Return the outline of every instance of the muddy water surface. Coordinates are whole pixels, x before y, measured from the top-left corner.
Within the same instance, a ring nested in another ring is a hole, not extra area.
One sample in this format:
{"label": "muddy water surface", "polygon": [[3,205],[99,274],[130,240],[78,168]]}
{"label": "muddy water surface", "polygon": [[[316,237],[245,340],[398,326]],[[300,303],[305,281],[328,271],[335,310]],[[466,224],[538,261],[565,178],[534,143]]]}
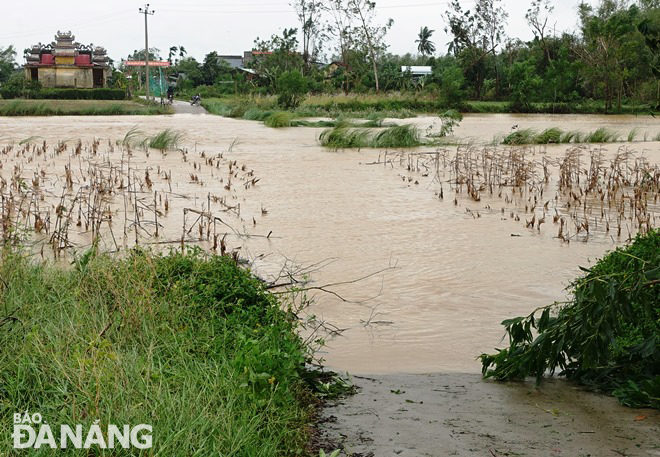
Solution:
{"label": "muddy water surface", "polygon": [[[328,265],[313,274],[315,286],[351,281],[384,269],[389,269],[356,283],[329,287],[344,299],[317,290],[311,313],[345,331],[338,337],[330,339],[323,355],[332,368],[358,373],[478,372],[480,366],[474,357],[499,345],[503,332],[500,321],[511,316],[526,314],[537,307],[565,298],[564,286],[579,273],[578,265],[586,266],[623,240],[608,236],[594,237],[588,242],[564,243],[556,239],[557,228],[550,222],[538,230],[526,229],[523,223],[500,213],[501,198],[469,203],[462,195],[454,205],[453,194],[438,199],[438,186],[429,179],[395,166],[374,165],[381,151],[330,151],[320,147],[316,139],[321,130],[304,128],[271,129],[255,122],[227,119],[214,116],[185,114],[163,117],[106,117],[2,118],[0,125],[2,144],[38,135],[55,145],[56,141],[101,138],[101,151],[109,140],[121,140],[129,129],[136,125],[151,134],[168,127],[183,130],[189,154],[185,163],[179,153],[151,153],[149,157],[136,153],[134,163],[174,171],[173,191],[188,198],[173,201],[169,214],[163,217],[162,239],[176,239],[181,232],[181,212],[184,207],[203,209],[210,194],[227,196],[227,203],[241,203],[241,216],[231,220],[236,231],[271,236],[267,238],[241,238],[230,232],[227,242],[255,261],[255,270],[266,277],[277,271],[285,258],[303,265],[326,261]],[[566,130],[591,131],[600,126],[622,125],[621,132],[642,123],[652,132],[656,122],[650,118],[581,116],[467,116],[456,134],[489,142],[494,134],[506,133],[513,124],[539,129],[555,125]],[[227,191],[220,171],[204,165],[204,157],[220,155],[248,168],[261,180],[247,191],[240,181]],[[660,159],[659,143],[642,142],[629,145],[657,163]],[[566,147],[538,148],[539,157],[562,155]],[[2,158],[5,178],[11,171],[13,158]],[[203,182],[190,182],[190,172],[199,175]],[[606,153],[614,153],[619,145],[606,145]],[[62,164],[53,158],[54,168],[61,173]],[[106,154],[109,160],[119,161],[117,154]],[[163,181],[152,172],[154,182]],[[221,206],[211,205],[220,214]]]}

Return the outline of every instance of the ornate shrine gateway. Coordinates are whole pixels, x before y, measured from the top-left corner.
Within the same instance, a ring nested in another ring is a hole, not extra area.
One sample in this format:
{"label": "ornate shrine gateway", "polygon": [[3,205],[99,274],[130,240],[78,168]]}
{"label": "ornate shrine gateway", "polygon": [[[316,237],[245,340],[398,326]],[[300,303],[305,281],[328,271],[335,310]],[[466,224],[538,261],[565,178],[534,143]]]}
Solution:
{"label": "ornate shrine gateway", "polygon": [[105,48],[91,44],[84,45],[74,41],[75,37],[70,31],[66,33],[58,31],[55,37],[55,41],[50,44],[44,45],[40,43],[31,47],[26,58],[25,73],[27,80],[39,80],[45,88],[100,88],[107,87],[107,83],[111,73],[108,57]]}

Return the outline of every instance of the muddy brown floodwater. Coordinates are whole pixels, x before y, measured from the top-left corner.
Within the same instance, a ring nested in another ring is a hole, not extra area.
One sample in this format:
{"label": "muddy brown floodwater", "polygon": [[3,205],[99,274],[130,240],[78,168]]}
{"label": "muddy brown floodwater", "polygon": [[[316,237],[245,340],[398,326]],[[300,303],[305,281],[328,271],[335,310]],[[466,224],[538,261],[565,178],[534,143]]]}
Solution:
{"label": "muddy brown floodwater", "polygon": [[[207,115],[181,114],[159,117],[99,117],[1,118],[0,123],[0,147],[37,135],[36,144],[46,139],[51,149],[59,141],[90,143],[100,138],[97,156],[82,152],[81,156],[100,167],[123,163],[121,148],[108,148],[136,125],[148,135],[170,127],[185,132],[186,159],[180,152],[133,152],[131,162],[141,182],[149,166],[154,188],[142,188],[144,208],[137,211],[143,219],[149,219],[148,204],[154,191],[170,197],[167,214],[159,203],[162,242],[181,238],[183,208],[204,212],[209,210],[234,228],[213,227],[214,233],[226,233],[229,248],[240,248],[241,255],[254,260],[254,270],[266,279],[276,275],[285,259],[303,266],[323,262],[324,267],[313,273],[313,285],[336,284],[370,276],[358,282],[329,287],[339,296],[317,291],[310,313],[342,330],[340,337],[329,338],[322,355],[329,367],[358,374],[441,373],[465,376],[465,384],[478,384],[478,355],[501,345],[503,318],[527,314],[537,307],[565,298],[564,289],[580,270],[627,239],[635,224],[625,222],[621,236],[593,226],[588,241],[576,235],[569,244],[557,238],[557,226],[550,219],[539,229],[524,226],[532,214],[526,214],[522,197],[517,208],[486,192],[478,202],[456,193],[446,182],[451,176],[442,174],[442,186],[427,173],[412,171],[396,163],[383,164],[382,150],[330,151],[317,144],[319,129],[304,128],[270,129],[259,123]],[[660,127],[653,119],[640,117],[467,115],[455,134],[488,143],[495,135],[508,133],[512,125],[538,129],[557,126],[566,130],[592,131],[601,126],[614,126],[625,135],[633,127],[656,134]],[[70,153],[31,159],[27,156],[4,155],[0,173],[6,180],[19,161],[27,178],[40,170],[50,186],[51,205],[60,197],[64,163],[72,163]],[[640,142],[604,145],[602,153],[609,158],[625,146],[653,164],[660,162],[660,142]],[[643,425],[644,441],[624,441],[627,450],[642,442],[642,455],[658,455],[657,416],[650,413]],[[131,230],[122,236],[122,201],[115,196],[106,202],[116,215],[115,240],[108,247],[135,243]],[[535,162],[564,156],[567,146],[529,148],[525,154]],[[411,455],[451,455],[428,448],[425,452],[413,450],[425,445],[411,435],[394,442]],[[84,187],[87,171],[74,157],[74,180]],[[547,200],[553,200],[557,183],[556,169],[545,187]],[[92,241],[87,233],[79,233],[71,239],[80,249]],[[516,404],[513,393],[500,397],[486,386],[484,395]],[[527,410],[544,417],[553,406],[541,403]],[[452,455],[471,455],[469,442],[461,442]],[[629,411],[617,408],[612,399],[603,399],[609,411],[629,415]],[[385,377],[385,385],[404,385],[413,381]],[[599,424],[594,423],[575,437],[590,437]],[[650,205],[654,226],[660,222],[657,203]],[[195,236],[195,213],[188,212],[187,223]],[[395,445],[383,448],[375,455],[394,455]],[[367,441],[357,445],[360,452],[377,449]],[[227,190],[228,164],[232,162],[233,184]],[[553,455],[547,448],[524,455]],[[500,455],[494,450],[473,455]],[[521,390],[518,399],[527,398],[526,389]],[[429,119],[416,119],[421,127]],[[616,442],[607,446],[624,449]],[[236,233],[259,235],[249,238]],[[437,196],[441,186],[445,198]],[[210,225],[199,230],[210,233]],[[490,421],[508,420],[497,416]],[[171,182],[163,178],[169,171]]]}

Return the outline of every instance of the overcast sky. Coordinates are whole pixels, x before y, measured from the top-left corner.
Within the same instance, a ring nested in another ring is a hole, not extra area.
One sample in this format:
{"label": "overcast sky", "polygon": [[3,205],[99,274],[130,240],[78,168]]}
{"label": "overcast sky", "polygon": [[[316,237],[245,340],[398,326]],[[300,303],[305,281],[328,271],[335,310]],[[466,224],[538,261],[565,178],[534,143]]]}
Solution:
{"label": "overcast sky", "polygon": [[[162,58],[167,58],[169,47],[183,45],[190,55],[201,61],[206,53],[214,50],[221,54],[241,54],[245,50],[250,50],[256,37],[267,38],[287,27],[298,27],[297,19],[287,0],[197,0],[175,2],[171,0],[155,0],[150,3],[156,14],[149,16],[149,45],[160,49]],[[72,31],[79,43],[105,46],[111,58],[118,61],[136,49],[144,47],[144,16],[137,12],[143,3],[126,0],[76,0],[68,1],[24,0],[4,8],[0,20],[0,47],[14,45],[18,52],[17,61],[23,64],[22,51],[33,44],[51,42],[57,30]],[[394,19],[394,24],[387,37],[390,53],[416,53],[415,39],[422,25],[435,30],[433,38],[439,54],[444,54],[449,37],[443,31],[445,25],[443,15],[447,8],[448,1],[416,0],[376,0],[378,20],[383,22],[389,18]],[[529,40],[532,36],[524,17],[529,5],[527,1],[504,0],[502,4],[509,14],[507,32],[509,36]],[[580,0],[554,0],[555,9],[550,23],[557,31],[574,30],[577,24],[576,8]],[[469,9],[475,1],[462,0],[465,9]]]}

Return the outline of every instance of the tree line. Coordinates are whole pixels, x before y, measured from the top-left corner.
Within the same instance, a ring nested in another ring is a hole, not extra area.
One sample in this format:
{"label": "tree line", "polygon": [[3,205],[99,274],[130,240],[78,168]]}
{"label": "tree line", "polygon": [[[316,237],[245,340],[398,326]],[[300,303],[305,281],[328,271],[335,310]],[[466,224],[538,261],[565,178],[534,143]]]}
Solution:
{"label": "tree line", "polygon": [[[443,55],[435,55],[441,46],[433,41],[434,28],[422,25],[418,35],[410,38],[417,44],[418,54],[397,55],[388,52],[387,34],[393,23],[392,19],[382,20],[376,14],[376,2],[369,0],[291,0],[299,22],[268,38],[255,38],[253,50],[262,52],[245,65],[253,69],[252,73],[236,71],[213,50],[200,62],[188,55],[183,46],[172,46],[167,57],[172,64],[170,73],[186,75],[181,82],[181,89],[190,90],[199,87],[210,94],[233,93],[279,93],[283,91],[326,93],[348,93],[413,91],[440,98],[448,107],[460,108],[466,100],[508,101],[512,110],[525,111],[535,103],[567,104],[594,101],[601,103],[608,112],[620,111],[624,104],[641,103],[657,108],[660,104],[660,0],[602,0],[595,6],[583,3],[578,6],[579,28],[574,32],[558,32],[551,27],[555,12],[552,0],[531,0],[525,17],[534,39],[526,41],[507,35],[508,14],[502,6],[502,0],[477,0],[469,9],[456,0],[451,0],[439,19],[450,38]],[[412,65],[424,65],[432,67],[432,74],[416,78],[400,69]],[[0,51],[0,82],[7,79],[6,62],[11,60],[13,47]],[[129,58],[144,58],[144,51],[135,51]],[[157,49],[151,49],[151,58],[162,59]]]}

